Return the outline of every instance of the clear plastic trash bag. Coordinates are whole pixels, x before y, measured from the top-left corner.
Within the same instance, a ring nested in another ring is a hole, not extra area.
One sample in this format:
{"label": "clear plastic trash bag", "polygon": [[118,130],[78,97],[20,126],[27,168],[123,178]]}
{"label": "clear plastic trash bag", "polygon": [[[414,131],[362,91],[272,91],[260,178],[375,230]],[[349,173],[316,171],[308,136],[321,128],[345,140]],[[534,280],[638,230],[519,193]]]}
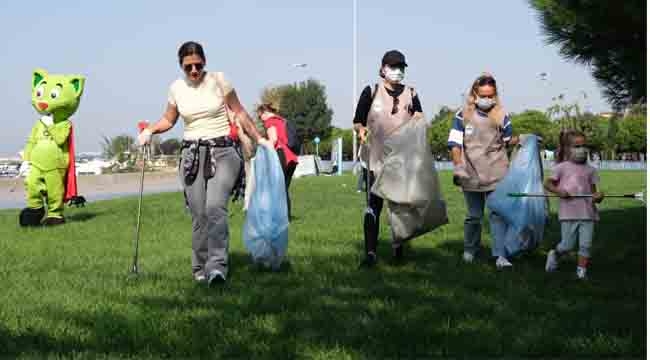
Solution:
{"label": "clear plastic trash bag", "polygon": [[273,269],[278,269],[287,253],[288,243],[288,216],[284,176],[280,162],[276,152],[264,146],[258,146],[257,152],[253,161],[255,186],[250,197],[243,232],[244,243],[254,262]]}
{"label": "clear plastic trash bag", "polygon": [[442,197],[439,181],[427,137],[427,123],[421,119],[411,119],[399,128],[384,141],[384,157],[382,167],[377,173],[376,180],[371,191],[387,201],[388,215],[394,242],[402,243],[431,231],[440,226],[448,223],[446,205]]}
{"label": "clear plastic trash bag", "polygon": [[542,165],[536,136],[529,136],[515,155],[510,165],[508,173],[497,185],[496,189],[488,196],[487,207],[502,217],[509,227],[505,245],[508,255],[514,255],[520,252],[534,249],[542,241],[547,215],[547,201],[542,197],[514,197],[508,195],[515,193],[527,193],[540,194],[544,193]]}

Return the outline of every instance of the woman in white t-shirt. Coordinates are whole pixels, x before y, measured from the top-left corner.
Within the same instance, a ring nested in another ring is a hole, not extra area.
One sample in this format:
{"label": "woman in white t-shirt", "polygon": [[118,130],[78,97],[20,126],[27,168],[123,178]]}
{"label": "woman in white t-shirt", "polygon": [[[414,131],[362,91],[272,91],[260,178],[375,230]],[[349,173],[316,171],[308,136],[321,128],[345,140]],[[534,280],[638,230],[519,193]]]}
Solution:
{"label": "woman in white t-shirt", "polygon": [[139,134],[139,144],[149,144],[152,135],[168,131],[175,125],[179,116],[184,120],[184,132],[179,173],[183,182],[184,192],[192,217],[192,273],[195,280],[200,282],[207,281],[209,285],[225,282],[228,270],[228,249],[229,239],[227,205],[231,193],[242,171],[242,160],[235,148],[235,144],[231,136],[231,121],[228,108],[238,120],[242,129],[258,143],[273,147],[258,132],[254,123],[241,104],[231,84],[226,81],[222,73],[205,71],[206,58],[202,46],[195,42],[186,42],[178,50],[178,59],[186,77],[174,81],[170,87],[167,108],[161,119]]}

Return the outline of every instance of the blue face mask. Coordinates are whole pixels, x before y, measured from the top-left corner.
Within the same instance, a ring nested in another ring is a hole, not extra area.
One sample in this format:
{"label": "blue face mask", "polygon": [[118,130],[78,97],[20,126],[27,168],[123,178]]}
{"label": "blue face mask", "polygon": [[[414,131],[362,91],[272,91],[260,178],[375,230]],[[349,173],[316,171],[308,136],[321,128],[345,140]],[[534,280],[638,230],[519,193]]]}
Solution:
{"label": "blue face mask", "polygon": [[384,74],[385,78],[389,80],[391,82],[396,84],[401,82],[404,79],[405,75],[404,69],[396,67],[397,68],[392,68],[388,66],[384,66]]}
{"label": "blue face mask", "polygon": [[571,160],[576,163],[582,164],[586,163],[587,159],[588,159],[589,151],[586,147],[582,146],[574,146],[571,150]]}
{"label": "blue face mask", "polygon": [[493,107],[495,106],[496,102],[495,100],[487,97],[477,97],[479,98],[475,102],[478,108],[484,111],[488,111],[489,110]]}

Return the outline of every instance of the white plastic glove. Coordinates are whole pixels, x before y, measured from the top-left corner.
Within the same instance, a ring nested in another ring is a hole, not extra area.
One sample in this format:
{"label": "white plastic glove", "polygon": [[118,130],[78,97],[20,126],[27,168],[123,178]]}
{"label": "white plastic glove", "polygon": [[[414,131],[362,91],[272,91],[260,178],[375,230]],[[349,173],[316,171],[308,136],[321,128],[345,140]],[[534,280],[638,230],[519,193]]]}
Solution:
{"label": "white plastic glove", "polygon": [[141,146],[145,145],[150,143],[152,138],[152,132],[150,129],[146,128],[138,135],[138,141]]}
{"label": "white plastic glove", "polygon": [[53,116],[49,115],[43,115],[41,118],[41,122],[48,127],[52,126],[53,124]]}

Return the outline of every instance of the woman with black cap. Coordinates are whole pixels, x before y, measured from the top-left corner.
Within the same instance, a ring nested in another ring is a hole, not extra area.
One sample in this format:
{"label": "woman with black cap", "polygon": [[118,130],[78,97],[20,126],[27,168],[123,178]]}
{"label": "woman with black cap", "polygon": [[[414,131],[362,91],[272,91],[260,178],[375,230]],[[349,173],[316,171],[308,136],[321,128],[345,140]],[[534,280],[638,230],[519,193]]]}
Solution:
{"label": "woman with black cap", "polygon": [[[380,80],[374,87],[368,86],[362,91],[357,107],[353,122],[361,144],[365,146],[366,142],[369,149],[368,156],[369,181],[367,185],[366,191],[370,191],[375,179],[375,174],[382,166],[384,141],[392,130],[398,127],[413,117],[421,115],[422,109],[419,99],[413,88],[402,83],[407,65],[405,57],[402,53],[396,50],[390,50],[384,54],[379,72]],[[377,263],[377,247],[379,231],[379,219],[383,205],[383,199],[370,192],[368,199],[368,205],[372,210],[375,220],[372,224],[365,223],[365,257],[360,265],[370,267]],[[393,259],[401,260],[403,256],[403,245],[393,242]]]}

